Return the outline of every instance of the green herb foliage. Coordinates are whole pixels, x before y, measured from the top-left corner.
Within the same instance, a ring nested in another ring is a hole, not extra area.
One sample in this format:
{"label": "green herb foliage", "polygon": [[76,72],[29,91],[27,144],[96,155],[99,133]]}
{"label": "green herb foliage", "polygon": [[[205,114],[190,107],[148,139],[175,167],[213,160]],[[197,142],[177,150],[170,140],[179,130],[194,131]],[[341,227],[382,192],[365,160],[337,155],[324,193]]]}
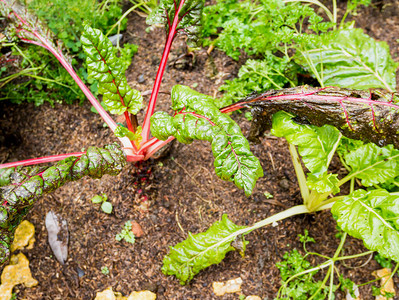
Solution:
{"label": "green herb foliage", "polygon": [[[221,107],[237,101],[251,92],[272,89],[279,89],[285,85],[295,86],[300,79],[299,74],[305,73],[303,68],[319,81],[322,86],[335,84],[345,87],[360,88],[381,87],[394,89],[395,73],[396,65],[390,55],[389,50],[386,44],[377,42],[365,34],[359,29],[337,29],[333,22],[333,14],[328,10],[327,15],[331,18],[327,21],[310,6],[299,2],[288,3],[278,0],[270,0],[256,1],[220,0],[214,5],[209,6],[204,9],[204,24],[202,33],[205,39],[204,45],[214,45],[237,61],[244,53],[255,58],[251,58],[241,68],[238,74],[238,78],[232,81],[228,81],[219,89],[226,92],[221,100]],[[347,15],[356,12],[356,8],[360,5],[368,5],[370,0],[356,0],[347,2],[347,9],[341,23],[341,28],[350,27],[344,22]],[[321,49],[313,49],[319,45],[323,45]],[[333,53],[332,48],[338,50]],[[332,33],[328,32],[332,28]]]}
{"label": "green herb foliage", "polygon": [[[282,298],[276,298],[279,299],[287,299],[306,300],[316,292],[322,285],[322,281],[316,281],[313,276],[319,271],[313,271],[290,280],[288,284],[284,289]],[[276,264],[277,268],[279,269],[282,280],[285,282],[291,277],[299,273],[306,271],[312,267],[310,262],[305,257],[301,255],[297,249],[293,249],[293,250],[284,254],[282,261]],[[327,286],[323,286],[319,294],[313,299],[324,300],[328,294],[329,290]],[[334,285],[334,291],[336,288]]]}
{"label": "green herb foliage", "polygon": [[[90,88],[93,93],[97,94],[98,87],[96,81],[89,78],[84,66],[85,55],[82,49],[80,38],[84,23],[94,26],[105,32],[122,16],[121,2],[117,0],[99,2],[88,0],[77,1],[71,0],[53,0],[49,1],[41,0],[34,0],[29,2],[28,6],[39,18],[43,20],[63,45],[72,59],[71,63],[79,76]],[[7,99],[14,103],[30,102],[40,105],[46,102],[53,104],[62,101],[69,104],[77,100],[81,102],[86,98],[68,73],[52,55],[46,50],[33,45],[26,45],[21,48],[17,46],[12,47],[13,55],[20,56],[20,78],[17,85],[14,80],[1,88],[0,99]],[[121,58],[126,68],[130,64],[132,56],[137,52],[137,46],[132,44],[125,44],[121,50]],[[8,75],[15,71],[10,67],[3,71]],[[28,68],[33,69],[27,75],[22,72]],[[126,26],[126,19],[120,24],[123,30]]]}

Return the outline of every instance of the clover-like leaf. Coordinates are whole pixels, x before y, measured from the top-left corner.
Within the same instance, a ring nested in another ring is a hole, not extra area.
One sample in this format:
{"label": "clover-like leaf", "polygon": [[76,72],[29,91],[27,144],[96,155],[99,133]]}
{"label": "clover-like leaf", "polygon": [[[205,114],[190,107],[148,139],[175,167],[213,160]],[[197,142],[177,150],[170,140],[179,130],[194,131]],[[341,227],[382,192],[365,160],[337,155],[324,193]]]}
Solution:
{"label": "clover-like leaf", "polygon": [[238,226],[228,219],[227,215],[224,214],[221,221],[216,222],[205,232],[194,235],[190,233],[187,239],[173,247],[170,247],[170,253],[164,257],[162,271],[165,275],[174,275],[179,279],[181,284],[186,284],[197,274],[202,270],[214,264],[220,263],[224,258],[227,253],[235,249],[231,244],[238,239],[237,244],[240,244],[240,252],[245,252],[245,248],[248,243],[243,237],[237,237],[237,232],[241,229],[247,228],[244,226]]}
{"label": "clover-like leaf", "polygon": [[140,92],[130,87],[127,82],[125,74],[125,68],[122,63],[119,63],[118,58],[115,53],[115,49],[112,45],[111,41],[98,30],[86,25],[81,40],[83,49],[87,56],[86,60],[88,68],[88,72],[90,76],[99,81],[99,91],[103,96],[103,100],[110,112],[114,114],[122,114],[127,111],[133,114],[137,114],[142,107],[142,97]]}
{"label": "clover-like leaf", "polygon": [[165,140],[171,136],[175,136],[179,142],[189,144],[195,139],[208,141],[212,143],[212,151],[215,158],[214,164],[216,173],[221,179],[234,182],[237,187],[244,190],[247,197],[251,194],[257,179],[264,175],[259,161],[250,150],[248,141],[243,135],[238,125],[228,116],[220,112],[211,97],[201,94],[185,86],[177,85],[172,90],[171,96],[172,100],[172,107],[176,112],[175,116],[173,117],[164,112],[157,112],[151,118],[151,131],[154,136],[161,140]]}

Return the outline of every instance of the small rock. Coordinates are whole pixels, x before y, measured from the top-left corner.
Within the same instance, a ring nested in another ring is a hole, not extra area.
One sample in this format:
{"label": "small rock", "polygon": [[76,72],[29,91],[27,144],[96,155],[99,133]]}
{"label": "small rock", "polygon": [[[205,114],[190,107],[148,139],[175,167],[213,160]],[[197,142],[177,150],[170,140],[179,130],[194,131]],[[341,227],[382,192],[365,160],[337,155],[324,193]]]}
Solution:
{"label": "small rock", "polygon": [[35,241],[34,235],[35,233],[35,229],[33,224],[26,220],[23,220],[17,228],[14,235],[14,240],[11,246],[11,252],[13,252],[19,249],[23,249],[26,246],[28,246],[27,249],[32,249]]}
{"label": "small rock", "polygon": [[27,287],[32,287],[37,285],[39,283],[32,276],[29,266],[29,262],[25,255],[21,253],[17,255],[13,255],[10,260],[10,265],[5,267],[1,276],[0,295],[0,299],[5,300],[11,299],[14,286],[21,284],[23,284]]}
{"label": "small rock", "polygon": [[279,181],[279,185],[282,189],[287,190],[289,189],[290,185],[288,180],[287,179],[283,179]]}
{"label": "small rock", "polygon": [[132,229],[131,229],[134,235],[139,238],[140,237],[144,235],[144,233],[141,227],[137,222],[133,221],[131,221]]}
{"label": "small rock", "polygon": [[139,75],[138,79],[138,83],[140,83],[140,84],[145,82],[145,78],[144,74],[140,74],[142,75]]}
{"label": "small rock", "polygon": [[254,295],[250,295],[252,296],[248,296],[244,299],[247,300],[262,300],[261,297]]}
{"label": "small rock", "polygon": [[222,296],[226,294],[227,293],[237,293],[241,291],[241,286],[243,282],[241,278],[240,277],[224,282],[213,282],[213,290],[214,294],[218,296]]}
{"label": "small rock", "polygon": [[77,270],[76,268],[78,275],[79,279],[80,278],[84,276],[85,274],[85,273],[81,268],[77,267]]}

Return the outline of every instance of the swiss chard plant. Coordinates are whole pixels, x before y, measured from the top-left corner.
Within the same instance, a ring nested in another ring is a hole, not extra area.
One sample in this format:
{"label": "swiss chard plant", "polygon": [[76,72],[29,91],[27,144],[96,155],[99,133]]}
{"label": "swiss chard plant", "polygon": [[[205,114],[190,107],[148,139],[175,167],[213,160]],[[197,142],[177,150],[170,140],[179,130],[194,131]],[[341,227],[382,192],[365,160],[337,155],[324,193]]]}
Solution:
{"label": "swiss chard plant", "polygon": [[[137,115],[142,107],[142,94],[128,85],[125,75],[126,67],[118,58],[110,40],[99,30],[86,25],[80,40],[86,57],[89,76],[98,82],[106,110],[79,77],[45,25],[14,0],[0,0],[0,11],[14,24],[16,36],[22,41],[39,46],[49,51],[67,71],[123,146],[110,145],[103,148],[92,147],[85,152],[72,153],[32,159],[0,165],[1,201],[1,262],[6,262],[14,229],[41,194],[50,192],[68,181],[76,180],[85,175],[98,178],[105,174],[117,175],[127,162],[137,162],[149,159],[158,150],[174,139],[190,145],[196,139],[210,142],[214,159],[215,172],[222,179],[232,182],[248,196],[252,193],[257,179],[263,175],[261,164],[250,150],[250,145],[238,126],[227,114],[240,109],[251,108],[254,117],[252,135],[254,139],[262,135],[266,126],[273,124],[272,134],[287,138],[304,203],[248,226],[237,226],[225,215],[205,232],[194,235],[172,248],[164,260],[163,273],[176,276],[182,284],[189,281],[201,270],[222,260],[228,252],[237,249],[244,254],[247,243],[244,236],[254,230],[291,216],[332,208],[332,213],[343,230],[362,240],[369,249],[380,252],[384,257],[399,261],[398,247],[399,237],[397,225],[399,195],[393,190],[399,175],[399,152],[397,115],[399,107],[397,95],[387,92],[347,90],[340,88],[312,88],[306,86],[272,91],[252,96],[220,109],[214,98],[199,93],[183,85],[173,86],[171,93],[172,115],[165,112],[154,112],[163,76],[173,41],[177,34],[185,34],[191,46],[198,42],[203,16],[204,0],[162,0],[157,8],[151,12],[147,19],[148,24],[164,24],[167,33],[166,42],[142,125],[138,123]],[[391,85],[392,62],[388,59],[373,64],[365,63],[366,67]],[[349,173],[344,179],[329,172],[328,168],[335,153],[340,156]],[[312,61],[314,70],[326,71],[320,57],[314,51]],[[125,117],[126,126],[117,125],[108,112]],[[340,187],[348,181],[352,183],[349,195],[339,195]],[[59,161],[52,167],[36,167],[37,164]],[[355,178],[359,180],[366,189],[354,189]],[[299,160],[299,154],[309,172],[306,176]],[[367,81],[371,77],[360,73],[352,76],[358,80],[362,75]],[[376,46],[374,50],[385,56],[384,49]],[[359,139],[377,144],[358,142],[351,139]],[[340,78],[338,72],[330,78]],[[380,86],[374,80],[370,85]],[[335,68],[343,60],[338,59]],[[329,69],[334,70],[333,62]]]}

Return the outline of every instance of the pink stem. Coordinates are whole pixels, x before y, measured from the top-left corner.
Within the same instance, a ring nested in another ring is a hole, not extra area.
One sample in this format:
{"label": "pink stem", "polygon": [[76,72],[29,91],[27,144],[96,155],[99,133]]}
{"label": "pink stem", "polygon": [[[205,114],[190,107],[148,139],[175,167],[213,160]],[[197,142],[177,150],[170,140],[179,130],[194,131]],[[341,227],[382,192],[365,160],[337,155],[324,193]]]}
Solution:
{"label": "pink stem", "polygon": [[49,156],[30,159],[2,164],[0,164],[0,169],[4,168],[8,168],[20,166],[25,166],[38,164],[51,162],[58,161],[74,156],[75,157],[80,157],[87,152],[75,152],[77,153],[72,153],[56,155]]}
{"label": "pink stem", "polygon": [[148,141],[150,132],[150,119],[154,112],[157,98],[159,91],[162,79],[167,62],[168,56],[170,52],[171,47],[176,31],[179,21],[179,13],[183,6],[185,0],[181,0],[178,8],[175,14],[172,25],[170,29],[161,60],[157,73],[153,88],[149,102],[148,108],[145,117],[143,125],[142,134],[143,138],[141,144],[143,144]]}
{"label": "pink stem", "polygon": [[171,136],[166,140],[164,141],[158,140],[146,149],[146,153],[144,159],[142,160],[146,160],[148,159],[157,151],[173,140],[176,137]]}

